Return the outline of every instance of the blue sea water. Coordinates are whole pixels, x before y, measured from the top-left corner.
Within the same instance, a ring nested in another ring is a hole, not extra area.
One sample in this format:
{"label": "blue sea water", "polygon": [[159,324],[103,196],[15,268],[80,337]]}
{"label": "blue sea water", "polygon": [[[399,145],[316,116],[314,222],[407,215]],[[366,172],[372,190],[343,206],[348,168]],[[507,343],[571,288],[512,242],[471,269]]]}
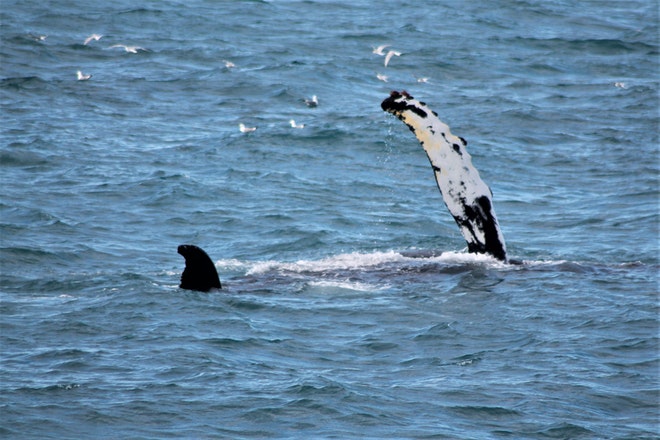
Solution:
{"label": "blue sea water", "polygon": [[[1,181],[0,204],[0,435],[4,438],[340,438],[473,439],[496,438],[660,439],[659,264],[659,58],[658,1],[505,0],[496,2],[440,1],[113,1],[3,1],[0,10]],[[379,107],[391,90],[404,90],[427,103],[467,143],[473,162],[494,192],[494,204],[511,257],[525,264],[509,265],[466,253],[462,237],[442,201],[423,150],[406,127]],[[177,288],[184,261],[175,251],[181,242],[202,246],[215,262],[225,289],[207,294]],[[387,65],[372,50],[383,43],[402,53]],[[254,133],[240,133],[238,123],[258,127]],[[304,105],[313,94],[319,96],[318,108]],[[118,44],[145,48],[129,54]],[[92,32],[104,37],[83,45]],[[93,77],[78,82],[77,69]],[[292,129],[289,119],[306,125]]]}

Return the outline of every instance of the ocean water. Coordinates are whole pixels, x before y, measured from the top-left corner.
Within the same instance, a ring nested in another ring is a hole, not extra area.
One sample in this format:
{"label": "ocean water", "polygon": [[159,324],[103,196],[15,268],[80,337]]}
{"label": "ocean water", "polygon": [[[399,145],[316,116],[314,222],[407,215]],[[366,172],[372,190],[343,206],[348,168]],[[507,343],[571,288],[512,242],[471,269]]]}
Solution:
{"label": "ocean water", "polygon": [[[505,0],[496,2],[438,1],[119,1],[4,0],[0,9],[1,182],[0,203],[0,435],[6,439],[297,438],[483,439],[487,438],[660,439],[659,251],[659,56],[658,1]],[[456,135],[466,138],[473,162],[494,192],[494,204],[511,257],[525,262],[514,266],[466,253],[462,237],[442,201],[423,150],[406,127],[379,107],[390,91],[404,89],[433,108]],[[207,294],[177,288],[184,261],[175,251],[182,242],[202,246],[215,262],[225,289]],[[383,43],[402,53],[387,65],[372,50]],[[310,109],[303,100],[317,94],[320,105]],[[240,133],[238,123],[258,127],[253,133]],[[93,77],[78,82],[77,69]],[[119,44],[145,48],[128,53]],[[83,44],[93,32],[104,37]],[[289,119],[306,125],[292,129]]]}

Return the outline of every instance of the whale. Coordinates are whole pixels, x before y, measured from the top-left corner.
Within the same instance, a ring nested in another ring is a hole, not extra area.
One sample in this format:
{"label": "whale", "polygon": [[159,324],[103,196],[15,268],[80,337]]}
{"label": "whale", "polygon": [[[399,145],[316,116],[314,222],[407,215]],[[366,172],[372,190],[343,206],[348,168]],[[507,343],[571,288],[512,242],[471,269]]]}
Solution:
{"label": "whale", "polygon": [[182,273],[179,287],[183,289],[204,292],[208,292],[214,289],[220,289],[222,288],[217,271],[213,262],[205,251],[197,246],[189,244],[178,245],[177,252],[183,256],[185,260],[185,267]]}
{"label": "whale", "polygon": [[414,134],[426,153],[431,165],[436,182],[445,204],[457,224],[468,246],[468,252],[486,254],[507,263],[507,253],[505,241],[494,210],[492,192],[489,187],[481,178],[477,169],[473,166],[470,154],[466,151],[467,141],[463,138],[452,134],[448,125],[440,120],[437,113],[432,110],[423,102],[417,100],[405,91],[392,91],[389,97],[382,101],[381,108],[401,120]]}
{"label": "whale", "polygon": [[[468,252],[488,255],[506,263],[521,264],[521,261],[508,261],[506,246],[493,205],[493,197],[491,189],[481,178],[477,169],[473,166],[470,154],[466,151],[467,141],[463,138],[452,134],[448,125],[440,120],[437,113],[430,109],[425,103],[415,99],[405,91],[392,91],[389,97],[382,101],[381,108],[401,120],[414,134],[426,153],[432,168],[436,182],[445,204],[458,226],[468,246]],[[190,244],[181,244],[177,250],[185,259],[185,268],[181,276],[180,288],[190,290],[206,292],[222,288],[215,265],[206,252],[197,246]],[[434,253],[430,255],[401,255],[412,257],[426,257],[438,255]]]}

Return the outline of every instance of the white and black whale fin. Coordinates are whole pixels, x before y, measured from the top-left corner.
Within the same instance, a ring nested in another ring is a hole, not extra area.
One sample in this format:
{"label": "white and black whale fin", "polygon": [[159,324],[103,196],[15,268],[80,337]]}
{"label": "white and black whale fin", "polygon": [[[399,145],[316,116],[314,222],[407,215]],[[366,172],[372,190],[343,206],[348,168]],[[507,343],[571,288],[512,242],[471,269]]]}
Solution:
{"label": "white and black whale fin", "polygon": [[440,120],[435,112],[428,108],[426,104],[415,99],[405,91],[400,92],[394,91],[381,104],[382,109],[394,115],[407,125],[417,138],[426,152],[434,172],[435,178],[445,203],[460,229],[468,245],[469,252],[489,254],[499,260],[507,261],[506,245],[496,217],[492,202],[492,194],[490,188],[482,181],[476,168],[472,165],[471,158],[466,149],[467,142],[463,138],[453,135],[447,125]]}
{"label": "white and black whale fin", "polygon": [[185,260],[185,268],[181,276],[180,288],[190,290],[207,292],[214,288],[221,289],[221,285],[215,265],[204,250],[194,245],[183,244],[178,246],[177,252],[183,256]]}

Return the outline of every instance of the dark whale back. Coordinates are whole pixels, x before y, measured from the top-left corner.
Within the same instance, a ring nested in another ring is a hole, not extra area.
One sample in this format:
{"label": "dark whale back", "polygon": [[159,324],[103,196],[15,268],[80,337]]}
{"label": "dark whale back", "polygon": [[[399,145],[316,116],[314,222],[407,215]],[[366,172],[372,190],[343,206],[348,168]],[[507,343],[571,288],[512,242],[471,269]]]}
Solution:
{"label": "dark whale back", "polygon": [[181,276],[180,288],[198,291],[207,292],[214,288],[221,289],[221,285],[215,265],[205,251],[194,245],[184,244],[178,246],[177,252],[183,256],[185,260],[185,268]]}

